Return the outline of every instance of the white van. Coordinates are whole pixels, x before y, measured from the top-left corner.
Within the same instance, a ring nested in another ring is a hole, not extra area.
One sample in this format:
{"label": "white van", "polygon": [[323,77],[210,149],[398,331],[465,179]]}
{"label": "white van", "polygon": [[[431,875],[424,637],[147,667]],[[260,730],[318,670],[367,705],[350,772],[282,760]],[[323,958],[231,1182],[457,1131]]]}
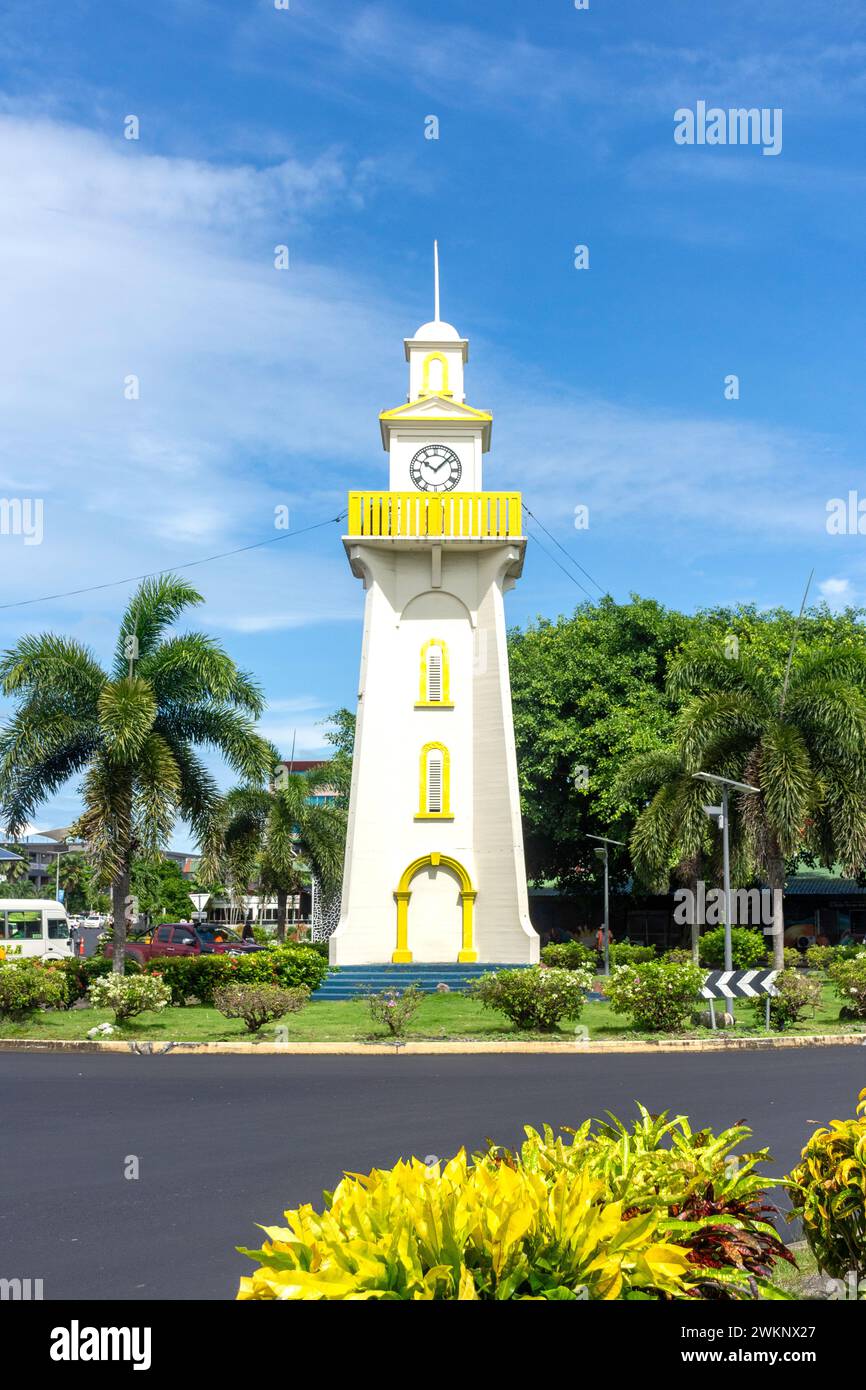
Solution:
{"label": "white van", "polygon": [[27,899],[0,899],[0,958],[12,961],[23,958],[64,959],[73,954],[68,917],[63,904],[55,900]]}

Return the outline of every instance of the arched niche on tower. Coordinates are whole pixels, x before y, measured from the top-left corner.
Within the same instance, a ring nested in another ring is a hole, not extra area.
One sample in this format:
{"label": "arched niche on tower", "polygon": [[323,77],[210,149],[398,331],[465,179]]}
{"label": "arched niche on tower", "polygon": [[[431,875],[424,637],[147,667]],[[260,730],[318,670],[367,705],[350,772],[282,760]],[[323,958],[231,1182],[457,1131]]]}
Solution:
{"label": "arched niche on tower", "polygon": [[430,589],[415,595],[404,607],[399,618],[399,623],[434,622],[440,620],[458,620],[465,623],[468,619],[471,626],[475,626],[475,616],[459,596],[445,589]]}

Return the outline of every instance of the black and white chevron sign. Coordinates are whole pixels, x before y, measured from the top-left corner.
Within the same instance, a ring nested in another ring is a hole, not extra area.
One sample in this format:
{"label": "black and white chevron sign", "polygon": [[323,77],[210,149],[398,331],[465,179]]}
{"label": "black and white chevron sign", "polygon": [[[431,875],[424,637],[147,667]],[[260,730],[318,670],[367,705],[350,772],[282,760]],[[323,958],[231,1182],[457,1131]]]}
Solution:
{"label": "black and white chevron sign", "polygon": [[739,998],[748,998],[776,994],[774,983],[779,972],[771,969],[755,969],[743,971],[712,971],[708,973],[701,991],[701,996],[706,999]]}

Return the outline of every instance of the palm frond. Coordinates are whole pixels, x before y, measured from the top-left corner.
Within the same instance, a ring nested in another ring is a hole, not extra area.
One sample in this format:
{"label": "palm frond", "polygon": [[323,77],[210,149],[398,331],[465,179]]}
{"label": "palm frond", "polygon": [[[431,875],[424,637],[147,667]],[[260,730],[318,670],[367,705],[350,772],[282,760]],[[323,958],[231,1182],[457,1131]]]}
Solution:
{"label": "palm frond", "polygon": [[115,680],[128,671],[127,639],[132,636],[137,638],[139,659],[143,659],[155,649],[162,635],[180,616],[187,608],[203,603],[203,597],[191,584],[175,575],[165,575],[142,581],[133,596],[122,619],[115,653],[114,674]]}
{"label": "palm frond", "polygon": [[181,773],[170,746],[160,734],[151,731],[138,752],[135,765],[134,806],[133,832],[142,856],[153,858],[166,848],[179,807],[181,792]]}
{"label": "palm frond", "polygon": [[74,640],[49,633],[22,637],[16,645],[0,655],[0,687],[5,695],[62,696],[78,708],[94,711],[99,693],[107,677],[89,649]]}
{"label": "palm frond", "polygon": [[245,781],[261,783],[271,776],[273,768],[272,746],[255,732],[253,721],[239,710],[215,703],[209,703],[204,705],[161,710],[154,727],[173,742],[180,741],[196,745],[208,745],[218,750],[238,775]]}
{"label": "palm frond", "polygon": [[98,720],[108,758],[118,762],[127,762],[142,755],[156,719],[157,705],[153,690],[147,681],[135,675],[130,678],[125,676],[106,684],[99,695]]}
{"label": "palm frond", "polygon": [[201,633],[190,633],[168,639],[147,653],[140,662],[136,671],[150,682],[161,705],[174,705],[204,703],[225,703],[240,708],[258,718],[264,709],[264,699],[261,689],[248,674],[241,671],[213,638]]}

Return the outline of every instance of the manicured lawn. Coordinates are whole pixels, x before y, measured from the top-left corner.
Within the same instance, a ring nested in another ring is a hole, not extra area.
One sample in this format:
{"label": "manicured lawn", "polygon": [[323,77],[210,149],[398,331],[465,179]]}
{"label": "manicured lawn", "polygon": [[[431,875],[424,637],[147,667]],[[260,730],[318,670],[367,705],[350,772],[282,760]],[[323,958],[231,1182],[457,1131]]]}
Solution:
{"label": "manicured lawn", "polygon": [[[579,1024],[565,1023],[553,1034],[518,1033],[503,1015],[483,1009],[477,1001],[458,994],[427,996],[410,1025],[407,1037],[418,1039],[467,1039],[482,1040],[523,1039],[574,1040],[584,1026],[593,1040],[656,1038],[663,1036],[630,1030],[627,1019],[615,1014],[606,1002],[587,1003]],[[141,1015],[113,1033],[120,1040],[185,1041],[231,1041],[251,1038],[240,1020],[227,1020],[213,1008],[190,1006]],[[314,1003],[282,1022],[290,1041],[380,1041],[387,1036],[372,1024],[366,1004],[362,1000]],[[83,1039],[96,1024],[112,1021],[107,1010],[75,1009],[69,1011],[41,1013],[25,1024],[0,1021],[0,1038]],[[839,1022],[839,1002],[830,985],[824,985],[822,1002],[814,1015],[787,1031],[794,1036],[826,1032],[866,1032],[866,1023]],[[748,1001],[739,1001],[735,1008],[738,1035],[759,1036],[766,1033]],[[275,1024],[262,1029],[261,1040],[274,1041]],[[679,1036],[708,1037],[711,1031],[701,1027]]]}

